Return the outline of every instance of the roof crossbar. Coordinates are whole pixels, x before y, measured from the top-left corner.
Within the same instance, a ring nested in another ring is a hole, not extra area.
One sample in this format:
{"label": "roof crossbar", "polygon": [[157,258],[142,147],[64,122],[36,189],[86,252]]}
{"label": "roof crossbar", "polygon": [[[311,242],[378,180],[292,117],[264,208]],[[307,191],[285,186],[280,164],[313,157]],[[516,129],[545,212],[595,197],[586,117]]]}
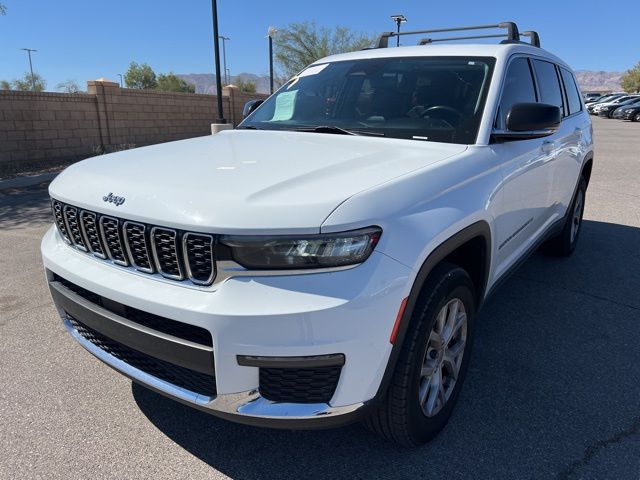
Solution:
{"label": "roof crossbar", "polygon": [[[520,36],[517,25],[513,22],[500,22],[502,23],[495,24],[471,26],[452,28],[401,32],[386,32],[382,33],[378,40],[376,48],[387,48],[389,39],[395,36],[412,35],[430,33],[437,33],[474,30],[503,28],[507,30],[506,37],[509,42],[520,42]],[[467,37],[470,38],[478,38],[476,37]]]}
{"label": "roof crossbar", "polygon": [[426,45],[432,43],[446,41],[450,41],[470,39],[474,39],[497,38],[505,38],[509,35],[505,34],[497,34],[495,35],[486,35],[472,36],[452,37],[432,39],[433,38],[425,38],[420,40],[419,45]]}

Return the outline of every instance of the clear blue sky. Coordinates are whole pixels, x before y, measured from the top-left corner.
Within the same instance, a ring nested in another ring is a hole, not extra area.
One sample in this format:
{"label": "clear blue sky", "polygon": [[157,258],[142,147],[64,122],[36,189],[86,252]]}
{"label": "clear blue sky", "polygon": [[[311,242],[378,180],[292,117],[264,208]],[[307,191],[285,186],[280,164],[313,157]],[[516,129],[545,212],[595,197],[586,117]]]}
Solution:
{"label": "clear blue sky", "polygon": [[[638,35],[638,0],[598,2],[597,8],[588,1],[567,0],[505,1],[355,0],[294,1],[290,0],[219,0],[220,33],[232,38],[227,49],[228,64],[233,74],[248,72],[260,74],[268,72],[267,46],[265,37],[268,26],[311,20],[322,26],[345,25],[355,30],[372,33],[393,29],[389,14],[404,13],[410,21],[404,28],[432,28],[515,20],[523,30],[534,29],[539,31],[543,46],[563,58],[576,69],[624,71],[640,60],[640,41]],[[113,0],[102,2],[79,0],[0,0],[8,9],[7,15],[0,18],[0,79],[12,80],[28,70],[26,52],[20,51],[22,47],[35,48],[34,69],[44,76],[50,89],[63,80],[72,79],[83,85],[86,80],[104,77],[116,80],[132,60],[149,63],[156,72],[204,73],[213,71],[211,4],[210,0]]]}

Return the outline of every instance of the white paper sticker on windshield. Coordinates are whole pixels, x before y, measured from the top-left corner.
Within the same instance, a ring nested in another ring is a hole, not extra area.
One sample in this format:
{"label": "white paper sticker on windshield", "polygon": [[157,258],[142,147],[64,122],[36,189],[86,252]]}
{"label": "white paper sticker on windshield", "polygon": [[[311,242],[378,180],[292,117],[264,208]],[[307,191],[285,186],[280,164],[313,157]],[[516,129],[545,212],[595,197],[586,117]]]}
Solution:
{"label": "white paper sticker on windshield", "polygon": [[298,75],[298,78],[306,77],[307,76],[314,75],[319,73],[329,65],[330,64],[321,64],[323,65],[318,65],[310,67],[306,69]]}
{"label": "white paper sticker on windshield", "polygon": [[271,121],[281,121],[290,120],[293,115],[295,106],[295,102],[298,90],[294,90],[292,91],[279,93],[276,98],[274,115]]}

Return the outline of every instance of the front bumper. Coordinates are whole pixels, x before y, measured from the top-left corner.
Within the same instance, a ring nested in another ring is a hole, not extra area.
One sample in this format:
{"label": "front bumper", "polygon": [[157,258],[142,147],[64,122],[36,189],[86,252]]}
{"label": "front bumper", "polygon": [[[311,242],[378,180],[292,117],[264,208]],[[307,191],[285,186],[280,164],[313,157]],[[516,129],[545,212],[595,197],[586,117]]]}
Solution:
{"label": "front bumper", "polygon": [[[389,338],[400,303],[407,293],[412,276],[411,270],[377,251],[364,263],[355,268],[338,272],[291,276],[229,278],[220,284],[207,288],[186,287],[139,275],[92,258],[65,245],[53,227],[43,238],[42,254],[51,284],[55,284],[53,273],[97,295],[141,311],[205,329],[211,333],[216,395],[203,395],[149,374],[112,355],[81,335],[69,319],[69,310],[75,309],[58,298],[56,302],[68,330],[83,347],[111,367],[153,390],[195,407],[238,422],[287,428],[308,428],[332,426],[353,421],[377,392],[391,352]],[[339,354],[345,358],[335,390],[330,401],[318,403],[277,402],[264,398],[260,391],[259,366],[240,365],[239,357],[272,357],[284,358],[329,356]],[[73,310],[76,316],[87,318],[81,310]],[[79,300],[71,295],[71,301],[78,305]]]}

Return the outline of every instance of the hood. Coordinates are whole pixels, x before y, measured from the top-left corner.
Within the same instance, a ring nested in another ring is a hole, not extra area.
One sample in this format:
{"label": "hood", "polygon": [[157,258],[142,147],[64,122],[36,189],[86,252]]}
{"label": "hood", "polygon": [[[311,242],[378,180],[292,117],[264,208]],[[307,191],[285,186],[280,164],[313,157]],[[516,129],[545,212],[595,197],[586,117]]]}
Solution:
{"label": "hood", "polygon": [[317,233],[322,223],[337,206],[356,193],[463,152],[468,146],[404,140],[330,134],[277,131],[233,130],[209,136],[150,146],[91,158],[73,165],[60,174],[49,187],[52,197],[77,206],[128,219],[185,229],[219,233]]}

